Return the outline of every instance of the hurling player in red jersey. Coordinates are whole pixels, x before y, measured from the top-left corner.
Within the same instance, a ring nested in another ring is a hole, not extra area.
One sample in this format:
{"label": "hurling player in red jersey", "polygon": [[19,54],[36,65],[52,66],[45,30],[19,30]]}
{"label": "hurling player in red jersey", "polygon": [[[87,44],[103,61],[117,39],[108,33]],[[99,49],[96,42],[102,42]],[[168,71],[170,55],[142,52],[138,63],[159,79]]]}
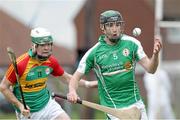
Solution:
{"label": "hurling player in red jersey", "polygon": [[[71,118],[67,114],[55,100],[51,98],[51,94],[47,87],[47,81],[50,74],[56,77],[60,77],[60,79],[66,83],[68,83],[72,76],[66,72],[64,70],[60,65],[57,60],[52,54],[53,39],[51,33],[47,29],[38,27],[31,30],[32,48],[26,53],[20,56],[17,60],[17,66],[19,74],[19,83],[17,81],[14,68],[12,64],[9,67],[0,85],[0,90],[7,100],[11,102],[14,106],[16,113],[17,119],[28,119],[29,114],[31,119],[59,119],[68,120]],[[93,81],[89,82],[85,80],[81,80],[79,83],[80,86],[91,87],[97,87],[97,81]],[[20,93],[19,85],[20,83],[23,93],[25,102],[28,109],[25,109],[22,103],[21,93]],[[12,90],[10,89],[12,86]]]}

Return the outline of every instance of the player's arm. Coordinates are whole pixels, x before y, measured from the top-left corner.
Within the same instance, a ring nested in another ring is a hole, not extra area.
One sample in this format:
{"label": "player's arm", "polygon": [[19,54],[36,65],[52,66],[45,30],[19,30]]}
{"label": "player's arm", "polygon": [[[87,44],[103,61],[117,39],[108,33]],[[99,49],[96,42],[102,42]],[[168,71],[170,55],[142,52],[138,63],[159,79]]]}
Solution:
{"label": "player's arm", "polygon": [[9,80],[6,79],[6,77],[4,77],[0,84],[0,90],[5,97],[9,102],[13,104],[17,107],[20,108],[22,106],[24,106],[19,102],[21,101],[18,101],[16,97],[14,95],[10,89],[11,84]]}
{"label": "player's arm", "polygon": [[78,98],[77,92],[76,91],[78,88],[78,83],[81,78],[83,75],[84,74],[77,71],[73,74],[73,76],[70,81],[69,86],[69,93],[67,95],[68,100],[71,102],[76,103]]}
{"label": "player's arm", "polygon": [[6,77],[4,77],[0,84],[0,90],[1,92],[10,103],[14,105],[18,108],[20,109],[20,110],[23,114],[24,115],[26,116],[29,115],[29,110],[26,110],[23,105],[14,95],[10,89],[10,86],[12,86],[11,82],[9,80],[8,81]]}
{"label": "player's arm", "polygon": [[[72,77],[73,76],[65,71],[64,70],[59,64],[56,58],[52,57],[51,57],[50,61],[51,59],[52,63],[51,67],[53,68],[53,72],[52,75],[57,76],[59,76],[59,78],[63,83],[68,84],[70,81]],[[93,87],[97,87],[97,81],[96,80],[92,81],[89,81],[82,79],[79,81],[79,85],[83,87],[89,88]]]}
{"label": "player's arm", "polygon": [[153,54],[151,58],[148,58],[147,56],[141,59],[139,62],[146,70],[147,72],[151,73],[155,73],[156,70],[158,66],[159,62],[159,57],[160,51],[162,47],[162,43],[160,38],[155,38],[154,43],[154,45]]}
{"label": "player's arm", "polygon": [[[97,87],[97,83],[98,84],[96,80],[92,81],[88,81],[83,79],[80,79],[80,81],[78,83],[79,86],[89,88]],[[60,75],[60,80],[61,78],[62,82],[67,84],[70,83],[71,78],[72,80],[72,75],[66,72],[64,72],[64,73],[61,77]]]}

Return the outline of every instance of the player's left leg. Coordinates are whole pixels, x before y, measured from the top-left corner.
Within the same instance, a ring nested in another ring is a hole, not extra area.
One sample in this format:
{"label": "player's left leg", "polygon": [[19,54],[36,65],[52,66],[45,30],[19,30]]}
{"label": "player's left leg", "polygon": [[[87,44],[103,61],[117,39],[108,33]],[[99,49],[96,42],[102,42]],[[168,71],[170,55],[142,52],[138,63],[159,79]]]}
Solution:
{"label": "player's left leg", "polygon": [[70,120],[69,116],[67,115],[65,111],[61,108],[60,104],[57,103],[54,99],[50,98],[49,102],[47,104],[44,108],[37,112],[31,113],[31,119],[35,119],[44,120],[42,119],[49,120]]}
{"label": "player's left leg", "polygon": [[53,99],[51,99],[50,104],[47,106],[48,110],[48,115],[49,113],[48,118],[50,120],[70,120],[70,118],[66,112],[64,111],[60,105],[61,104],[59,104]]}

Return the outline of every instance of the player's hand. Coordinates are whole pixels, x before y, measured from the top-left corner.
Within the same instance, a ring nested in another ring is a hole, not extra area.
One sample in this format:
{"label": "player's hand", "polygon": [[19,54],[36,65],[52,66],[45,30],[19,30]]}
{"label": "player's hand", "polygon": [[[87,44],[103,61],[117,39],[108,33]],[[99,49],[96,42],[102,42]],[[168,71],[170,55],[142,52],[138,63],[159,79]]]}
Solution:
{"label": "player's hand", "polygon": [[27,109],[25,109],[23,103],[20,107],[21,114],[26,117],[28,118],[30,115],[30,109],[27,105]]}
{"label": "player's hand", "polygon": [[75,90],[71,90],[67,95],[67,97],[68,101],[73,103],[77,103],[77,101],[79,98]]}
{"label": "player's hand", "polygon": [[159,53],[162,48],[162,41],[160,37],[156,36],[154,40],[154,45],[153,54],[155,54],[155,55]]}

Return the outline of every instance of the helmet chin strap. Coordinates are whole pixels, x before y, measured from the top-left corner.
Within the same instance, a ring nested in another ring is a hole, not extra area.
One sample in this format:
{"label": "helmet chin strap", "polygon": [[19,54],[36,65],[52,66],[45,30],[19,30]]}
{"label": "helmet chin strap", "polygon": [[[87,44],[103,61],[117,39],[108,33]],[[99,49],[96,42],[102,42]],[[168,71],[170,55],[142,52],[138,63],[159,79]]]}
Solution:
{"label": "helmet chin strap", "polygon": [[45,61],[52,55],[50,54],[47,56],[45,56],[39,55],[35,52],[34,54],[33,52],[33,58],[35,58],[41,61]]}
{"label": "helmet chin strap", "polygon": [[111,42],[116,44],[116,42],[117,44],[119,40],[120,42],[122,35],[123,37],[123,32],[120,32],[122,33],[118,36],[120,37],[114,38],[116,39],[110,38],[106,35],[106,36]]}
{"label": "helmet chin strap", "polygon": [[119,39],[120,41],[121,35],[119,37],[112,39],[114,38],[109,38],[106,34],[106,36],[109,40],[110,41],[113,43],[116,43],[114,44],[118,43]]}
{"label": "helmet chin strap", "polygon": [[51,55],[51,54],[45,57],[46,56],[43,56],[36,54],[38,60],[42,61],[46,61]]}
{"label": "helmet chin strap", "polygon": [[37,59],[39,59],[41,61],[45,61],[50,57],[52,53],[52,48],[48,56],[44,56],[40,55],[37,54]]}
{"label": "helmet chin strap", "polygon": [[117,42],[121,39],[117,38],[115,39],[108,39],[113,43],[119,43]]}

